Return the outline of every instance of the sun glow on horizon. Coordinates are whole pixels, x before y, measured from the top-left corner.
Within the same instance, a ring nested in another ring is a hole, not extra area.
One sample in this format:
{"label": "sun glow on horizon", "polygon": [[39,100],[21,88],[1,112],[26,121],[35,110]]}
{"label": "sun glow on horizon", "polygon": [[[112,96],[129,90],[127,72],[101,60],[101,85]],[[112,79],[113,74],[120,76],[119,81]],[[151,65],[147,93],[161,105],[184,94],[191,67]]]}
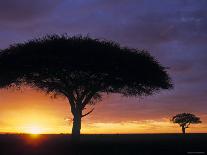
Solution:
{"label": "sun glow on horizon", "polygon": [[34,126],[29,126],[25,132],[29,134],[34,134],[35,135],[44,133],[43,127],[42,129],[40,126],[32,125]]}

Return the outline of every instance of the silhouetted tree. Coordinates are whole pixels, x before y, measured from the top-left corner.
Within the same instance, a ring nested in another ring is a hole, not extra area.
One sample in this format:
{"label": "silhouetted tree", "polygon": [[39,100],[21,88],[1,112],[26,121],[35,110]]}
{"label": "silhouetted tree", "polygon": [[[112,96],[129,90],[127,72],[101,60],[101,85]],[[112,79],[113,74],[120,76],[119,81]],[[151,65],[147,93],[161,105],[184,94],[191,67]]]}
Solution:
{"label": "silhouetted tree", "polygon": [[81,118],[91,113],[93,109],[86,113],[82,113],[88,104],[93,104],[100,100],[102,93],[119,93],[125,96],[132,96],[149,95],[162,89],[168,89],[172,87],[171,81],[164,67],[161,66],[148,52],[124,47],[120,47],[119,44],[109,41],[94,39],[87,37],[74,37],[54,35],[50,35],[42,38],[31,40],[25,43],[12,45],[8,48],[1,51],[0,58],[0,87],[2,88],[14,86],[20,86],[23,84],[38,88],[46,92],[51,93],[64,95],[68,98],[73,116],[74,116],[73,122],[72,133],[73,137],[79,138],[81,126]]}
{"label": "silhouetted tree", "polygon": [[201,123],[200,118],[195,116],[194,114],[188,113],[180,113],[182,114],[178,114],[173,117],[171,121],[174,123],[178,123],[182,129],[182,133],[185,134],[186,127],[187,128],[189,128],[189,125],[192,124],[196,124]]}

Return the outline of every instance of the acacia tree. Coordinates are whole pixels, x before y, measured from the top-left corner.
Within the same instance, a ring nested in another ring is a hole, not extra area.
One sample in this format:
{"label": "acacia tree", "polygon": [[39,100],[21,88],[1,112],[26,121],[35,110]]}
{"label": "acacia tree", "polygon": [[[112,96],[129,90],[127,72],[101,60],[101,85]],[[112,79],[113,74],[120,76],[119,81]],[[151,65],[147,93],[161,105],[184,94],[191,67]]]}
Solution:
{"label": "acacia tree", "polygon": [[118,93],[127,96],[132,96],[149,95],[162,89],[167,89],[172,88],[171,81],[166,71],[166,68],[160,65],[158,61],[151,56],[147,51],[143,51],[122,47],[118,44],[110,41],[94,39],[87,37],[74,37],[54,35],[50,35],[42,38],[35,39],[22,43],[13,45],[1,51],[0,56],[0,87],[2,88],[14,86],[20,86],[24,84],[40,89],[48,93],[52,93],[65,96],[68,100],[71,108],[72,115],[74,116],[73,121],[72,133],[73,137],[78,138],[80,134],[81,124],[81,118],[91,113],[93,109],[85,113],[83,112],[87,105],[96,103],[101,98],[101,94],[106,93]]}
{"label": "acacia tree", "polygon": [[180,113],[182,114],[178,114],[174,116],[173,116],[171,121],[174,123],[178,123],[182,129],[182,133],[185,134],[186,127],[187,128],[189,128],[189,125],[192,124],[196,124],[201,123],[200,118],[194,115],[195,114],[187,113]]}

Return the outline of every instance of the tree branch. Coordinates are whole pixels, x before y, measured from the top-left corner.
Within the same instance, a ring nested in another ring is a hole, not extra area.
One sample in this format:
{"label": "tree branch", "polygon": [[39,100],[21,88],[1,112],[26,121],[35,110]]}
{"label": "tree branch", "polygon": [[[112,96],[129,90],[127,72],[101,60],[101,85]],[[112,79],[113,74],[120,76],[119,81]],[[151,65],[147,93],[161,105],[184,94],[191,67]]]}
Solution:
{"label": "tree branch", "polygon": [[87,95],[88,91],[85,90],[85,92],[84,90],[79,99],[79,101],[82,101],[85,97]]}
{"label": "tree branch", "polygon": [[82,110],[86,105],[92,98],[95,93],[96,92],[91,91],[93,92],[91,92],[87,95],[85,99],[82,103]]}
{"label": "tree branch", "polygon": [[88,115],[93,112],[94,108],[88,112],[87,113],[82,115],[81,117],[84,117]]}
{"label": "tree branch", "polygon": [[76,107],[75,105],[73,93],[71,93],[69,92],[67,96],[68,99],[71,107],[71,111],[74,116]]}
{"label": "tree branch", "polygon": [[190,124],[189,122],[186,126],[186,128],[188,128]]}

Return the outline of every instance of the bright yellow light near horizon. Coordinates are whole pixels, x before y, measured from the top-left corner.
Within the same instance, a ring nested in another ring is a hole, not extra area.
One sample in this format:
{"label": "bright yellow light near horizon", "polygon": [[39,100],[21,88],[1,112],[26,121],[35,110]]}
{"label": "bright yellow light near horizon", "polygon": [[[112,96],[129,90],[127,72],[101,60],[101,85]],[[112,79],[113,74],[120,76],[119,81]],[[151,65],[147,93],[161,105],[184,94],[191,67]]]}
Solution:
{"label": "bright yellow light near horizon", "polygon": [[39,126],[30,126],[30,128],[29,126],[26,132],[26,133],[38,135],[36,134],[42,134],[43,132],[43,128],[42,128]]}

